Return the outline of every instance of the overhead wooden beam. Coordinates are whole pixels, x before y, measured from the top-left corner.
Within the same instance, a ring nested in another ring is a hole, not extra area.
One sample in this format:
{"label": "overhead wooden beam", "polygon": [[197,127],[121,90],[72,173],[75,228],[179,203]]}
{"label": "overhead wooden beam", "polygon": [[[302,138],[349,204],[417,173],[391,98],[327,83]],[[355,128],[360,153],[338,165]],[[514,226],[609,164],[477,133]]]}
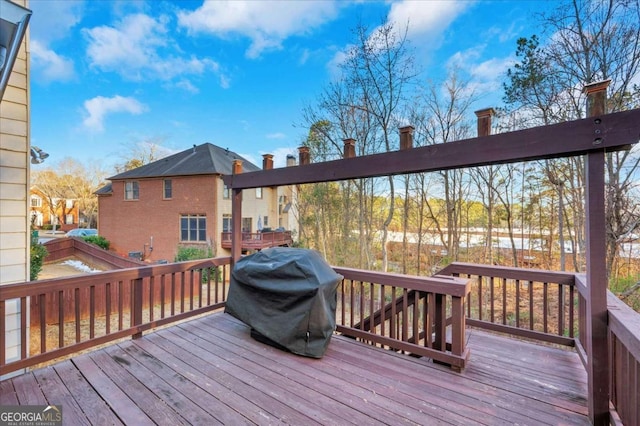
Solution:
{"label": "overhead wooden beam", "polygon": [[627,111],[535,128],[397,151],[311,164],[223,176],[224,181],[230,188],[241,189],[334,181],[461,168],[580,155],[603,150],[608,151],[626,149],[640,140],[640,109]]}

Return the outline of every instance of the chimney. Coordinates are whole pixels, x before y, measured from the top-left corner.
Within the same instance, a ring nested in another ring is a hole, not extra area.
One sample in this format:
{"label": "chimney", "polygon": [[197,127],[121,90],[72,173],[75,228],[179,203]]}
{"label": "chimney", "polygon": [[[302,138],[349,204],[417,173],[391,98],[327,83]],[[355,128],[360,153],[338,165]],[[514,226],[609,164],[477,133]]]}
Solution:
{"label": "chimney", "polygon": [[243,169],[242,164],[242,160],[238,159],[234,159],[233,161],[232,170],[232,174],[241,174]]}
{"label": "chimney", "polygon": [[602,115],[606,113],[607,88],[612,80],[609,79],[607,80],[601,81],[589,84],[584,86],[583,93],[587,95],[587,117]]}
{"label": "chimney", "polygon": [[413,148],[413,135],[414,127],[410,125],[402,127],[399,128],[400,134],[400,150],[405,150]]}
{"label": "chimney", "polygon": [[475,112],[477,119],[477,137],[488,136],[491,134],[491,120],[493,115],[495,115],[495,110],[492,108],[488,108],[476,111]]}
{"label": "chimney", "polygon": [[352,158],[356,156],[355,151],[355,139],[349,138],[343,140],[344,144],[343,158]]}
{"label": "chimney", "polygon": [[299,154],[299,165],[305,165],[310,163],[310,160],[309,147],[305,146],[302,146],[298,148]]}
{"label": "chimney", "polygon": [[288,154],[286,157],[286,167],[289,167],[296,166],[296,160],[294,155]]}
{"label": "chimney", "polygon": [[269,170],[273,169],[273,155],[271,154],[264,154],[263,157],[263,170]]}

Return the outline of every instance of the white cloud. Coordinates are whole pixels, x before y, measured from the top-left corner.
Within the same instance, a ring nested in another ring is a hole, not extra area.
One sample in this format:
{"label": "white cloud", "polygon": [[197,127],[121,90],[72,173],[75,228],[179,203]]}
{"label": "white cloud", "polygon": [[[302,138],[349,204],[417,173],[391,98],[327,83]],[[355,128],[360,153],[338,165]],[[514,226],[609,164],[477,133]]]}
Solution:
{"label": "white cloud", "polygon": [[258,58],[264,51],[282,49],[282,42],[290,36],[307,34],[317,27],[335,18],[337,14],[339,3],[334,1],[238,1],[215,1],[205,2],[201,7],[194,11],[183,11],[178,13],[179,24],[187,28],[190,33],[207,33],[220,37],[239,36],[251,39],[251,44],[245,53],[248,58]]}
{"label": "white cloud", "polygon": [[298,153],[297,148],[283,147],[279,147],[274,150],[272,154],[274,155],[274,168],[286,167],[286,163],[287,155],[292,155],[296,160],[296,165],[298,158]]}
{"label": "white cloud", "polygon": [[99,132],[104,130],[104,121],[107,115],[115,113],[124,112],[136,115],[140,114],[146,111],[147,107],[132,97],[124,97],[117,95],[110,98],[99,96],[88,100],[84,102],[84,107],[88,116],[83,121],[83,125],[90,130]]}
{"label": "white cloud", "polygon": [[55,52],[51,45],[55,42],[69,37],[72,28],[78,24],[82,18],[84,7],[84,1],[69,0],[67,1],[32,1],[29,5],[33,12],[29,25],[31,54],[35,81],[41,82],[64,81],[72,80],[75,76],[74,61],[70,58],[62,56]]}
{"label": "white cloud", "polygon": [[431,38],[438,38],[458,16],[466,10],[474,2],[444,1],[427,1],[406,0],[392,3],[388,16],[388,22],[395,24],[397,29],[404,29],[405,25],[409,23],[408,38],[413,39],[419,36],[428,36]]}
{"label": "white cloud", "polygon": [[[138,13],[125,17],[114,26],[101,26],[84,30],[84,34],[89,43],[87,53],[92,67],[105,71],[116,72],[126,79],[136,81],[155,79],[167,81],[187,75],[200,75],[211,72],[219,77],[221,87],[225,88],[229,87],[229,78],[223,73],[219,64],[210,58],[185,57],[179,56],[179,52],[175,46],[175,41],[170,38],[169,20],[165,15],[154,18],[144,14]],[[193,92],[194,85],[190,86],[181,85],[187,90]],[[182,86],[176,83],[176,87]]]}
{"label": "white cloud", "polygon": [[461,73],[468,79],[469,90],[473,90],[476,93],[488,93],[498,91],[501,87],[501,83],[508,68],[514,65],[514,59],[512,56],[502,57],[496,57],[477,62],[482,58],[487,46],[483,44],[475,46],[467,50],[457,52],[449,58],[446,64],[449,70]]}
{"label": "white cloud", "polygon": [[459,69],[468,70],[471,64],[478,60],[481,56],[484,50],[484,44],[479,46],[475,46],[471,48],[464,51],[459,51],[452,55],[447,61],[446,65],[448,69]]}
{"label": "white cloud", "polygon": [[303,49],[302,53],[298,61],[299,65],[304,65],[308,60],[310,56],[310,52],[309,49]]}
{"label": "white cloud", "polygon": [[[392,3],[387,17],[387,24],[392,24],[395,31],[404,36],[405,29],[407,29],[406,39],[424,48],[434,49],[439,45],[443,34],[455,19],[467,9],[474,2],[444,1],[431,1],[403,0]],[[349,56],[348,52],[354,46],[348,45],[337,52],[326,66],[333,79],[340,75],[340,67]],[[376,33],[383,27],[378,27],[371,31],[368,42],[375,48]]]}
{"label": "white cloud", "polygon": [[504,75],[509,67],[513,66],[515,62],[513,58],[510,56],[505,58],[493,58],[471,66],[470,71],[473,78],[484,81],[488,81],[501,79]]}
{"label": "white cloud", "polygon": [[330,61],[327,64],[327,69],[332,79],[337,79],[341,74],[341,65],[345,63],[345,62],[349,56],[347,52],[349,52],[354,46],[350,44],[341,49],[337,51]]}
{"label": "white cloud", "polygon": [[52,50],[47,48],[37,40],[32,40],[30,45],[31,47],[31,56],[33,69],[39,79],[46,82],[57,81],[67,81],[73,79],[75,75],[73,60],[59,55]]}
{"label": "white cloud", "polygon": [[269,139],[282,139],[286,137],[285,133],[277,132],[275,133],[271,133],[266,135],[266,138]]}
{"label": "white cloud", "polygon": [[53,41],[62,39],[68,36],[69,32],[75,25],[79,23],[82,17],[85,3],[83,0],[47,1],[29,1],[29,8],[34,12],[29,24],[29,28],[32,41],[36,40],[46,47]]}

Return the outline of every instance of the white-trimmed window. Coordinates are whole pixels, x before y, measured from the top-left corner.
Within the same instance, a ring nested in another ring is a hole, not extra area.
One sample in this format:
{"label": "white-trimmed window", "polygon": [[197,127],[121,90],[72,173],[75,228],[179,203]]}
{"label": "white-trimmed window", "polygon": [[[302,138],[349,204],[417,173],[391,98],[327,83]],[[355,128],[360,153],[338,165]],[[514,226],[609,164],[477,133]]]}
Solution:
{"label": "white-trimmed window", "polygon": [[139,183],[136,181],[128,181],[126,182],[125,183],[125,200],[138,200],[139,198]]}
{"label": "white-trimmed window", "polygon": [[41,208],[42,206],[42,198],[41,198],[38,196],[32,195],[31,198],[31,207],[36,208]]}
{"label": "white-trimmed window", "polygon": [[223,214],[222,227],[223,232],[231,232],[232,230],[232,215],[230,214]]}
{"label": "white-trimmed window", "polygon": [[164,179],[163,182],[163,199],[171,199],[172,197],[172,180],[170,179]]}
{"label": "white-trimmed window", "polygon": [[223,199],[230,199],[230,188],[225,184],[223,184]]}
{"label": "white-trimmed window", "polygon": [[262,199],[263,197],[263,188],[256,188],[256,199]]}
{"label": "white-trimmed window", "polygon": [[180,219],[180,240],[184,242],[207,242],[206,221],[206,215],[196,215],[182,215]]}

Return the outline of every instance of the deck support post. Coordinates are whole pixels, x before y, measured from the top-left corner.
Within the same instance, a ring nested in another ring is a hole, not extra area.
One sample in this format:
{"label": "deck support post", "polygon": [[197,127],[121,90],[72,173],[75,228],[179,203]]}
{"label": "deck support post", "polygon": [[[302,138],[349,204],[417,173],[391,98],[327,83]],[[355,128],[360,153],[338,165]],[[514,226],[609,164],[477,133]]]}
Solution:
{"label": "deck support post", "polygon": [[[585,176],[587,177],[586,190],[586,268],[588,291],[586,323],[587,333],[586,350],[587,354],[588,398],[589,417],[594,425],[609,425],[609,367],[607,312],[607,291],[608,281],[606,263],[605,181],[605,154],[602,150],[587,154]],[[584,91],[587,95],[587,116],[591,117],[604,114],[606,106],[606,91],[609,81],[592,83],[584,87]],[[601,143],[597,129],[594,138],[594,145]]]}
{"label": "deck support post", "polygon": [[[242,252],[242,189],[232,188],[232,227],[231,266],[232,270],[237,261],[241,258]],[[242,161],[236,159],[233,163],[233,173],[234,175],[242,173]]]}

